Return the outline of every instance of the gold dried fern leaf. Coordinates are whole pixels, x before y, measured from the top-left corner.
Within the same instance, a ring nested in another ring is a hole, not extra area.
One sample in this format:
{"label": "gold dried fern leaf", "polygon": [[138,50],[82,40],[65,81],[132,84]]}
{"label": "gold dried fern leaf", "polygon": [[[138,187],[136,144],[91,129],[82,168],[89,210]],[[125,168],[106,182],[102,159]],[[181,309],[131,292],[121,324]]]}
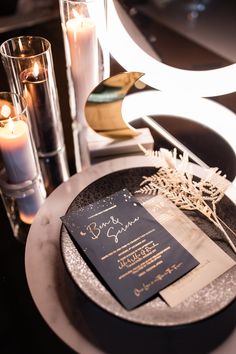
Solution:
{"label": "gold dried fern leaf", "polygon": [[[205,179],[194,180],[194,176],[189,172],[186,171],[186,164],[188,164],[188,157],[186,153],[181,157],[181,168],[177,169],[177,156],[176,149],[172,152],[161,148],[159,151],[153,151],[142,149],[147,157],[155,160],[157,167],[160,167],[157,172],[151,176],[144,176],[140,186],[143,187],[135,192],[144,194],[153,195],[159,194],[163,195],[169,199],[178,207],[183,210],[187,210],[198,211],[207,218],[217,227],[221,230],[234,252],[236,253],[236,248],[232,241],[226,232],[222,224],[229,229],[227,225],[218,218],[216,211],[216,205],[222,198],[227,185],[224,181],[225,178],[219,182],[219,176],[224,177],[217,168],[210,168]],[[235,234],[233,230],[230,229],[234,235]],[[218,183],[213,184],[214,181]]]}

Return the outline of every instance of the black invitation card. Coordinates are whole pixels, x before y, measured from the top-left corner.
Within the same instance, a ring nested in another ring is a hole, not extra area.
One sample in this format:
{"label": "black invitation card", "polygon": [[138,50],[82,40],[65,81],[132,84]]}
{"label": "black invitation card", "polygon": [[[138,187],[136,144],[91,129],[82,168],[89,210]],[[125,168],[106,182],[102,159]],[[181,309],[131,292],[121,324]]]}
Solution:
{"label": "black invitation card", "polygon": [[85,207],[69,213],[61,218],[68,231],[80,249],[93,265],[109,288],[126,309],[131,310],[147,300],[191,270],[199,264],[197,260],[160,224],[154,218],[131,194],[126,188],[122,190]]}

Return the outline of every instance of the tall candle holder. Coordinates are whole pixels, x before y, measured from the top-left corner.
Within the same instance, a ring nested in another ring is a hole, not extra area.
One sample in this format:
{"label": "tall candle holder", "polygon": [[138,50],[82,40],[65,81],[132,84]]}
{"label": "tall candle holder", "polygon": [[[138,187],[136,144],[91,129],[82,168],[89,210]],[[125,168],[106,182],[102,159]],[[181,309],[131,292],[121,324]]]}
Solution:
{"label": "tall candle holder", "polygon": [[3,64],[8,78],[11,91],[16,92],[23,95],[27,101],[32,127],[33,134],[45,185],[48,194],[52,192],[58,185],[69,178],[68,168],[60,112],[51,48],[49,41],[41,37],[23,36],[9,39],[2,44],[0,48]]}
{"label": "tall candle holder", "polygon": [[85,103],[90,93],[100,82],[109,77],[110,71],[110,62],[106,31],[106,0],[60,0],[60,12],[64,37],[64,42],[66,58],[68,83],[72,121],[72,125],[74,140],[76,164],[77,172],[90,164],[86,135],[87,127],[84,112]]}
{"label": "tall candle holder", "polygon": [[23,97],[17,94],[8,92],[1,92],[0,97],[0,189],[2,197],[13,232],[15,237],[24,241],[27,234],[28,227],[32,222],[38,210],[44,202],[46,195],[39,165],[38,158],[33,140],[28,116],[27,105]]}

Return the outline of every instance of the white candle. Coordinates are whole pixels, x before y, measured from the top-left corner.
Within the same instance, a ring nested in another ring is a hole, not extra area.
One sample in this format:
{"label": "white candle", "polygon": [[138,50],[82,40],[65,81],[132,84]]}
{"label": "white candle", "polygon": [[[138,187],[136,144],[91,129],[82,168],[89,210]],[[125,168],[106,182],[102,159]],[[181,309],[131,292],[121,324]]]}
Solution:
{"label": "white candle", "polygon": [[6,171],[8,180],[11,184],[12,183],[16,184],[24,182],[28,180],[32,180],[36,177],[37,173],[34,156],[29,134],[29,130],[26,122],[22,120],[18,120],[14,121],[10,118],[6,124],[0,128],[0,146],[2,157]]}
{"label": "white candle", "polygon": [[77,103],[77,110],[79,111],[79,115],[83,117],[84,113],[84,107],[87,99],[91,91],[98,85],[99,81],[98,47],[97,40],[96,27],[95,22],[90,18],[80,17],[78,13],[75,18],[68,20],[66,24],[70,51],[71,67],[72,75],[74,83],[75,92]]}
{"label": "white candle", "polygon": [[18,186],[18,194],[16,198],[20,219],[27,224],[31,224],[35,215],[42,204],[44,200],[44,195],[43,191],[38,189],[37,183],[31,183],[31,181],[35,179],[37,175],[37,168],[32,145],[31,142],[29,130],[27,123],[23,120],[17,120],[10,118],[11,114],[13,117],[15,113],[14,107],[10,103],[6,103],[3,99],[0,103],[0,149],[2,158],[6,172],[7,181],[10,189],[12,183],[15,187]]}

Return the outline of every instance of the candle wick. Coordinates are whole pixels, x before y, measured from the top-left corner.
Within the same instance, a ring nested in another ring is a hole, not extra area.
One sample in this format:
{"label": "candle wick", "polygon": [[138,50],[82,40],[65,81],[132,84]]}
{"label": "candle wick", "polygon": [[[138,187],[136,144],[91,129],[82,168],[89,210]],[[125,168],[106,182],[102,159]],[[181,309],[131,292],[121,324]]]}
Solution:
{"label": "candle wick", "polygon": [[8,129],[9,129],[11,134],[14,134],[14,129],[15,131],[14,127],[15,129],[14,124],[10,116],[9,118],[8,125]]}
{"label": "candle wick", "polygon": [[35,74],[34,72],[34,79],[37,80],[38,80],[39,74],[37,71]]}

